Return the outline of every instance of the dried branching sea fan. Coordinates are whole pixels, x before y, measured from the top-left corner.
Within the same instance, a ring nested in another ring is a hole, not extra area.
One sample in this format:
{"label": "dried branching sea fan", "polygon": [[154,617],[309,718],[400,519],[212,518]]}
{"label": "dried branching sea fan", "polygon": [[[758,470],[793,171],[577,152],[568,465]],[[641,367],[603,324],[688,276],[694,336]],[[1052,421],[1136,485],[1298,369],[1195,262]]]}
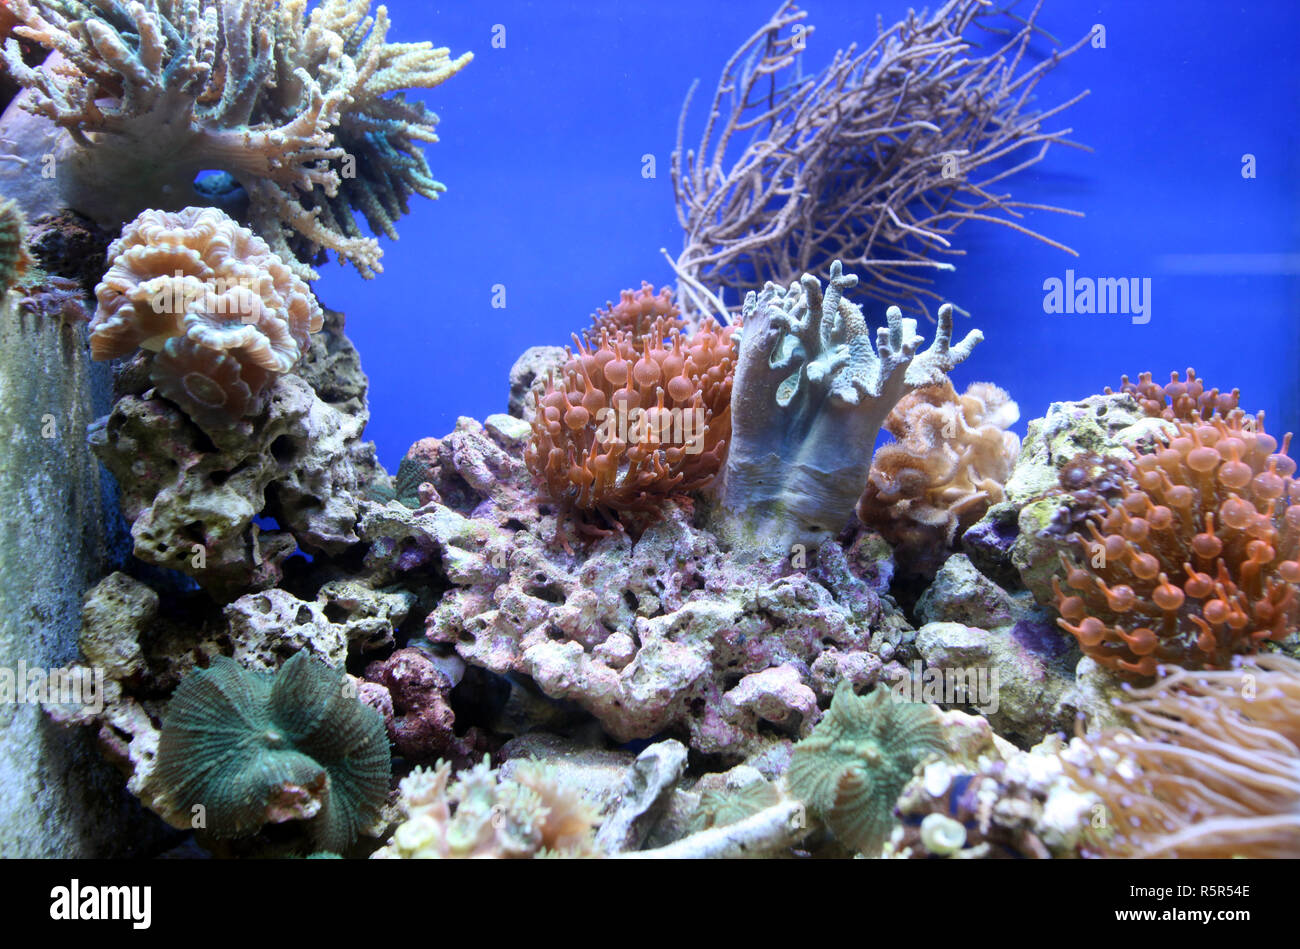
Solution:
{"label": "dried branching sea fan", "polygon": [[[1073,253],[1022,224],[1025,211],[1077,212],[1014,200],[1000,189],[1004,181],[1041,160],[1052,144],[1069,145],[1069,129],[1049,129],[1048,124],[1085,94],[1037,112],[1026,108],[1037,84],[1051,68],[1085,44],[1086,37],[1024,69],[1041,2],[1026,19],[1000,18],[986,0],[950,0],[931,14],[910,13],[859,53],[855,44],[837,52],[829,66],[814,76],[802,73],[799,57],[814,29],[801,23],[806,14],[788,1],[740,47],[724,67],[699,144],[687,150],[684,125],[694,87],[682,111],[671,175],[685,242],[675,264],[683,308],[692,321],[707,313],[726,323],[725,288],[740,292],[772,281],[784,287],[806,272],[825,277],[833,259],[870,278],[863,285],[878,300],[929,314],[926,299],[940,300],[927,274],[953,266],[940,258],[962,253],[949,240],[964,221],[989,220]],[[974,35],[982,31],[995,45],[975,47]]]}

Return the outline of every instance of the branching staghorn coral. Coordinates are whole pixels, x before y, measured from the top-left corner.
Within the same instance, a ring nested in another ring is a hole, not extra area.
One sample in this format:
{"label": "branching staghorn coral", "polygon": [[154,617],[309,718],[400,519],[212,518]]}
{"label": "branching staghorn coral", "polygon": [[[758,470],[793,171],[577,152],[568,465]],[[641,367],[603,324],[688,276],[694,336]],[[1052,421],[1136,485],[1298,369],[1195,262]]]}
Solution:
{"label": "branching staghorn coral", "polygon": [[[419,101],[409,101],[403,89],[435,89],[473,61],[471,52],[452,59],[448,48],[435,48],[432,43],[386,43],[389,22],[386,6],[377,7],[373,16],[368,15],[371,0],[324,0],[312,11],[305,27],[301,19],[306,0],[282,1],[275,46],[277,85],[264,93],[268,113],[293,116],[297,103],[279,90],[293,89],[302,70],[312,77],[333,68],[334,41],[313,41],[313,37],[335,35],[341,38],[344,57],[355,62],[357,76],[332,135],[341,155],[329,157],[330,171],[340,182],[338,194],[319,186],[303,197],[280,194],[254,205],[253,223],[262,231],[274,231],[277,225],[276,209],[287,203],[295,218],[290,223],[298,233],[289,243],[301,259],[312,259],[333,248],[340,232],[351,245],[366,240],[354,218],[359,211],[372,231],[397,240],[396,220],[409,212],[409,199],[413,194],[434,200],[447,188],[433,177],[419,142],[436,144],[438,116]],[[318,221],[304,220],[300,228],[293,200],[295,196]],[[354,260],[364,277],[380,269],[377,261]]]}
{"label": "branching staghorn coral", "polygon": [[931,754],[940,754],[947,748],[943,730],[934,708],[922,703],[903,701],[881,685],[866,696],[857,696],[846,679],[838,686],[829,710],[810,736],[795,744],[786,783],[791,794],[807,804],[811,813],[825,822],[836,838],[851,850],[873,856],[879,852],[892,829],[894,805],[917,765]]}
{"label": "branching staghorn coral", "polygon": [[[668,498],[682,499],[709,484],[721,469],[730,437],[732,378],[736,352],[733,327],[705,326],[688,335],[678,327],[669,297],[652,297],[643,288],[642,297],[628,296],[625,310],[596,316],[600,340],[586,343],[574,337],[578,352],[540,388],[534,389],[533,436],[524,456],[528,466],[550,500],[572,517],[580,533],[600,534],[632,526],[656,513]],[[640,329],[610,330],[608,321],[619,321]]]}
{"label": "branching staghorn coral", "polygon": [[[871,277],[868,294],[884,302],[899,302],[928,314],[925,299],[939,299],[926,272],[953,268],[940,257],[961,254],[950,239],[959,225],[973,219],[994,222],[1073,253],[1021,223],[1027,210],[1077,213],[1015,200],[1000,190],[1004,180],[1040,161],[1052,144],[1069,145],[1069,129],[1048,130],[1047,124],[1086,93],[1039,112],[1026,108],[1038,81],[1057,64],[1083,46],[1087,37],[1023,70],[1041,2],[1011,32],[994,27],[994,9],[984,0],[949,0],[932,14],[915,14],[885,30],[861,52],[852,44],[817,75],[804,75],[799,57],[814,29],[802,23],[806,14],[787,0],[725,65],[697,148],[685,149],[685,121],[695,86],[683,106],[671,173],[685,244],[674,264],[687,316],[710,314],[725,323],[729,305],[721,295],[770,280],[783,285],[806,272],[823,276],[834,258]],[[969,35],[979,29],[998,37],[996,48],[976,51]]]}
{"label": "branching staghorn coral", "polygon": [[1061,757],[1068,774],[1078,785],[1096,794],[1105,806],[1105,827],[1095,834],[1093,853],[1108,856],[1207,858],[1245,857],[1278,858],[1300,856],[1300,681],[1300,662],[1277,653],[1236,662],[1233,669],[1211,672],[1169,671],[1153,685],[1132,692],[1120,709],[1132,717],[1135,730],[1114,730],[1086,739],[1075,739]]}
{"label": "branching staghorn coral", "polygon": [[89,331],[92,357],[99,360],[123,357],[140,347],[155,353],[149,374],[161,394],[180,405],[193,420],[207,428],[228,426],[259,409],[262,395],[274,376],[290,371],[300,361],[308,345],[308,335],[321,329],[324,314],[308,287],[261,239],[216,208],[187,208],[179,212],[146,211],[126,227],[108,251],[110,267],[95,292],[99,304]]}
{"label": "branching staghorn coral", "polygon": [[1150,678],[1162,662],[1189,668],[1225,669],[1234,655],[1255,652],[1265,640],[1279,640],[1296,628],[1300,575],[1300,488],[1294,478],[1296,464],[1274,438],[1263,430],[1262,414],[1256,421],[1235,408],[1225,417],[1178,423],[1175,434],[1159,450],[1122,463],[1129,477],[1117,504],[1091,496],[1104,515],[1087,520],[1088,539],[1074,535],[1083,560],[1078,564],[1061,555],[1066,571],[1065,589],[1054,579],[1060,626],[1075,636],[1084,652],[1106,666],[1134,676]]}
{"label": "branching staghorn coral", "polygon": [[879,449],[872,459],[867,486],[857,505],[857,515],[864,524],[880,531],[893,547],[898,568],[906,573],[933,574],[961,533],[978,520],[991,505],[1004,500],[1003,488],[1019,453],[1019,437],[1006,429],[1020,417],[1018,407],[1006,391],[989,383],[972,383],[960,397],[947,379],[941,384],[917,390],[903,397],[886,420],[885,429],[898,440]]}
{"label": "branching staghorn coral", "polygon": [[745,300],[742,336],[731,407],[732,437],[721,492],[721,505],[733,524],[733,536],[781,548],[797,542],[815,542],[844,528],[865,489],[879,427],[907,392],[944,382],[946,372],[965,360],[983,335],[976,329],[955,346],[951,345],[952,307],[940,308],[934,343],[920,354],[915,319],[904,319],[897,307],[890,307],[873,349],[862,311],[843,295],[859,281],[834,261],[825,295],[818,279],[807,273],[787,290],[771,282]]}
{"label": "branching staghorn coral", "polygon": [[196,669],[177,688],[166,708],[155,774],[163,792],[161,805],[179,815],[204,818],[198,825],[217,838],[244,837],[266,824],[305,818],[317,848],[340,853],[377,820],[388,789],[390,761],[386,731],[379,713],[359,701],[346,676],[302,650],[289,659],[274,675],[247,670],[225,656],[216,657],[208,669]]}
{"label": "branching staghorn coral", "polygon": [[372,856],[377,859],[404,858],[524,858],[540,856],[596,856],[593,833],[598,816],[596,809],[585,801],[577,790],[565,785],[541,761],[522,761],[506,780],[485,760],[451,778],[451,762],[441,761],[432,769],[417,768],[400,783],[400,804],[406,816],[386,846]]}
{"label": "branching staghorn coral", "polygon": [[241,200],[229,190],[212,193],[194,186],[200,171],[224,171],[244,190],[248,217],[263,237],[306,278],[316,278],[309,265],[325,248],[352,262],[367,278],[380,269],[378,242],[359,233],[351,209],[361,210],[374,228],[394,237],[393,219],[406,210],[407,195],[439,192],[414,141],[434,141],[436,117],[421,105],[384,94],[406,87],[433,88],[468,64],[469,54],[454,60],[430,44],[386,44],[387,12],[382,6],[369,18],[370,0],[326,0],[307,14],[307,0],[13,0],[9,7],[21,23],[14,32],[59,54],[37,68],[24,65],[16,40],[6,42],[3,55],[8,71],[33,94],[25,108],[63,127],[77,144],[59,168],[60,188],[68,205],[112,227],[148,208],[174,210],[203,202],[235,210]]}

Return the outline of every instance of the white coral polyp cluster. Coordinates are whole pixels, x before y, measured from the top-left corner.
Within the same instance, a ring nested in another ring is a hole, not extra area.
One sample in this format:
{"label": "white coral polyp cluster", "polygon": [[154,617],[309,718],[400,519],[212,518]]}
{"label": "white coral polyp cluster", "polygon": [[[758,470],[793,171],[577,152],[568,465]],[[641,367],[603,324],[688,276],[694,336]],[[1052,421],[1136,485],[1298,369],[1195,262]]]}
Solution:
{"label": "white coral polyp cluster", "polygon": [[439,761],[433,769],[417,768],[399,784],[400,804],[407,818],[396,828],[388,844],[372,856],[379,859],[462,858],[525,858],[548,854],[574,856],[593,855],[593,834],[597,813],[576,790],[567,787],[539,762],[521,762],[506,779],[485,760],[451,779],[451,763]]}
{"label": "white coral polyp cluster", "polygon": [[309,288],[263,240],[217,209],[191,207],[175,213],[148,210],[126,226],[108,251],[110,267],[96,290],[98,306],[89,330],[92,356],[99,360],[123,357],[141,348],[155,353],[150,374],[160,393],[181,405],[195,421],[205,425],[226,425],[258,409],[259,397],[274,377],[292,370],[308,348],[309,334],[322,328],[323,313]]}

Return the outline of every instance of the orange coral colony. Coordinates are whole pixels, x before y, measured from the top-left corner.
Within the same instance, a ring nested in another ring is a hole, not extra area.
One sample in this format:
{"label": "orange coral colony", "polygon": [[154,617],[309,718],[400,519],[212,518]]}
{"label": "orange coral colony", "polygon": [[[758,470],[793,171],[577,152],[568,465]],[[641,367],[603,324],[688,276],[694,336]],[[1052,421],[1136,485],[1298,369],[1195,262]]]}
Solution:
{"label": "orange coral colony", "polygon": [[[1131,395],[1138,401],[1147,415],[1173,421],[1191,421],[1195,418],[1208,418],[1216,414],[1225,415],[1238,406],[1240,389],[1233,389],[1231,393],[1221,393],[1219,389],[1205,390],[1204,381],[1197,378],[1193,369],[1188,367],[1186,381],[1182,380],[1177,371],[1171,372],[1171,382],[1162,386],[1153,382],[1153,375],[1149,372],[1140,373],[1138,383],[1131,382],[1127,375],[1121,377],[1120,391]],[[1106,386],[1105,394],[1112,394],[1112,390]]]}
{"label": "orange coral colony", "polygon": [[614,329],[597,315],[598,341],[573,338],[579,350],[534,393],[533,433],[525,461],[546,495],[574,520],[580,532],[597,535],[624,528],[637,515],[654,515],[666,499],[682,499],[707,485],[721,469],[730,435],[730,398],[735,359],[734,328],[712,325],[685,336],[667,290],[653,297],[647,284],[639,294],[624,292],[623,303],[654,310],[627,321],[630,328]]}
{"label": "orange coral colony", "polygon": [[1191,669],[1224,669],[1234,655],[1255,652],[1265,640],[1279,640],[1295,627],[1297,616],[1296,584],[1300,582],[1300,486],[1295,478],[1296,464],[1286,453],[1289,434],[1279,451],[1276,439],[1264,432],[1262,414],[1256,420],[1233,408],[1225,415],[1179,422],[1162,447],[1129,463],[1124,496],[1114,506],[1103,503],[1104,516],[1088,520],[1089,539],[1075,536],[1083,551],[1082,566],[1062,557],[1066,570],[1065,589],[1054,579],[1060,626],[1076,637],[1085,653],[1104,665],[1140,677],[1152,677],[1162,662]]}
{"label": "orange coral colony", "polygon": [[680,316],[680,310],[673,301],[671,288],[664,287],[656,294],[651,283],[644,281],[639,291],[623,290],[618,304],[610,303],[592,316],[593,326],[584,335],[588,345],[598,344],[601,331],[607,330],[611,333],[627,332],[639,337],[651,331],[656,320],[666,320],[670,329],[686,330],[686,323]]}

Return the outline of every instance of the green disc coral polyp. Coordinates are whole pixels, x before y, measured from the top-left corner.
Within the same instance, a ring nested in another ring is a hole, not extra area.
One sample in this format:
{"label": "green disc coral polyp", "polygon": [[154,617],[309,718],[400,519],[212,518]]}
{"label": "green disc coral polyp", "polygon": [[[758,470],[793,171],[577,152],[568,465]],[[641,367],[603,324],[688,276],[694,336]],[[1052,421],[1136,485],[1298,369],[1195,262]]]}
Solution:
{"label": "green disc coral polyp", "polygon": [[892,809],[916,765],[930,755],[943,752],[946,746],[935,710],[922,703],[898,701],[888,689],[880,687],[865,697],[856,696],[846,680],[838,687],[827,714],[808,737],[795,745],[787,782],[790,792],[808,805],[811,812],[824,821],[836,838],[852,850],[874,856],[881,849],[892,824]]}
{"label": "green disc coral polyp", "polygon": [[312,839],[319,848],[339,853],[377,819],[389,786],[390,754],[383,720],[377,711],[359,702],[345,675],[301,650],[273,674],[247,670],[231,659],[217,656],[207,670],[197,669],[180,684],[167,707],[159,748],[156,774],[170,810],[189,816],[215,838],[233,838],[252,834],[265,824],[293,819],[308,819]]}

